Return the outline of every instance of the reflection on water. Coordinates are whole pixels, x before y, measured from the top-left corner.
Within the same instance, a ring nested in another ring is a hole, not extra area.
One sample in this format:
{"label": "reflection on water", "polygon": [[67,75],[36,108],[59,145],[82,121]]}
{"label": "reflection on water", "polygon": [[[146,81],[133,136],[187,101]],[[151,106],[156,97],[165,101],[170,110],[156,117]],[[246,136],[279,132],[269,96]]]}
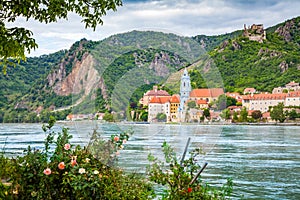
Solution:
{"label": "reflection on water", "polygon": [[[70,128],[70,131],[73,135],[72,143],[83,145],[87,144],[94,128],[101,133],[103,138],[109,138],[111,134],[119,133],[128,129],[132,129],[134,133],[119,157],[119,163],[125,170],[143,173],[147,164],[147,156],[150,152],[162,159],[161,144],[166,141],[172,144],[179,156],[181,156],[188,137],[191,137],[191,144],[189,149],[196,147],[201,147],[207,155],[200,157],[198,162],[208,162],[208,166],[202,174],[202,178],[209,183],[219,185],[226,182],[226,178],[231,177],[234,181],[234,195],[237,200],[243,197],[246,199],[300,199],[300,127],[294,126],[223,126],[185,125],[141,124],[99,124],[92,122],[83,122],[59,124],[53,128],[58,131],[62,125]],[[41,128],[41,124],[0,124],[0,150],[4,149],[6,155],[11,156],[20,155],[25,148],[29,145],[36,148],[43,148],[43,142],[45,138],[45,134]]]}

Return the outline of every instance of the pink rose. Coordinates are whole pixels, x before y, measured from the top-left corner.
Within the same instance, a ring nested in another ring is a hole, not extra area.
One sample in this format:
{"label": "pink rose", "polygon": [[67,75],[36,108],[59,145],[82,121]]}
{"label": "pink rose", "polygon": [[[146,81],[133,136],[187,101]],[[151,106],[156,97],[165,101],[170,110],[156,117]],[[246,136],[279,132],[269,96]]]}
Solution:
{"label": "pink rose", "polygon": [[117,141],[115,142],[119,141],[119,137],[118,136],[114,136],[114,141]]}
{"label": "pink rose", "polygon": [[124,145],[127,141],[125,138],[123,141],[123,143]]}
{"label": "pink rose", "polygon": [[71,162],[72,167],[74,167],[77,163],[76,159],[72,159]]}
{"label": "pink rose", "polygon": [[51,173],[51,169],[49,168],[47,168],[42,172],[46,175],[50,175]]}
{"label": "pink rose", "polygon": [[64,145],[64,149],[67,150],[69,150],[71,147],[72,146],[68,143]]}
{"label": "pink rose", "polygon": [[64,162],[60,162],[58,165],[58,167],[61,171],[62,170],[66,167],[65,166]]}

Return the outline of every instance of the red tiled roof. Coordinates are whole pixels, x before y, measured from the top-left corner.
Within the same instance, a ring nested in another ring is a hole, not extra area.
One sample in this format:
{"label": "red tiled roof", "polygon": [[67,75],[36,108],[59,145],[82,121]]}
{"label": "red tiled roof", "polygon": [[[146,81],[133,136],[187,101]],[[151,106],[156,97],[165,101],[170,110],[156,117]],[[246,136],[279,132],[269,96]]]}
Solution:
{"label": "red tiled roof", "polygon": [[300,97],[300,91],[293,91],[288,93],[287,92],[287,97]]}
{"label": "red tiled roof", "polygon": [[158,97],[154,96],[150,101],[149,103],[154,103],[163,104],[167,102],[169,102],[171,97],[170,96],[166,97]]}
{"label": "red tiled roof", "polygon": [[269,93],[267,94],[255,94],[251,96],[252,95],[246,95],[248,96],[243,99],[259,100],[284,100],[286,98],[287,94],[285,93],[273,94],[269,94]]}
{"label": "red tiled roof", "polygon": [[170,103],[180,103],[180,99],[179,101],[180,98],[179,95],[173,95],[170,99]]}
{"label": "red tiled roof", "polygon": [[224,92],[222,88],[211,88],[207,89],[195,89],[191,91],[190,96],[191,97],[210,97],[214,98],[219,96],[223,94],[224,94]]}

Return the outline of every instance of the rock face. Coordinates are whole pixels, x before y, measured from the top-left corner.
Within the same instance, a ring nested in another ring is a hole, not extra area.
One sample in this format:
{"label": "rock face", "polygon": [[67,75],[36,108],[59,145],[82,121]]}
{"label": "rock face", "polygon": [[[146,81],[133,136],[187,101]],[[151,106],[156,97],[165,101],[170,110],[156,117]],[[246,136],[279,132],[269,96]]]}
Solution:
{"label": "rock face", "polygon": [[74,66],[71,72],[65,79],[61,80],[60,80],[54,85],[53,89],[55,93],[61,96],[66,96],[72,94],[79,94],[83,90],[85,95],[89,94],[93,88],[97,85],[99,81],[99,77],[98,73],[94,67],[94,62],[93,57],[89,54],[87,53],[82,56],[82,61],[77,61]]}
{"label": "rock face", "polygon": [[241,46],[235,41],[233,41],[232,44],[233,49],[236,50],[240,50],[241,48]]}
{"label": "rock face", "polygon": [[290,40],[291,42],[292,37],[290,33],[291,30],[295,24],[293,20],[289,20],[291,21],[287,21],[284,25],[277,28],[275,32],[277,33],[285,39],[285,41],[289,42]]}
{"label": "rock face", "polygon": [[286,64],[286,61],[282,61],[279,65],[280,70],[282,73],[286,71],[287,70],[289,66],[287,62]]}
{"label": "rock face", "polygon": [[102,92],[104,98],[107,98],[107,94],[106,89],[103,78],[99,76],[98,71],[94,68],[95,62],[92,55],[86,52],[82,57],[81,61],[75,61],[71,72],[66,76],[64,65],[60,64],[59,68],[53,72],[49,74],[47,78],[48,80],[48,84],[58,96],[65,96],[82,93],[83,96],[86,96],[92,92],[97,88],[101,88]]}

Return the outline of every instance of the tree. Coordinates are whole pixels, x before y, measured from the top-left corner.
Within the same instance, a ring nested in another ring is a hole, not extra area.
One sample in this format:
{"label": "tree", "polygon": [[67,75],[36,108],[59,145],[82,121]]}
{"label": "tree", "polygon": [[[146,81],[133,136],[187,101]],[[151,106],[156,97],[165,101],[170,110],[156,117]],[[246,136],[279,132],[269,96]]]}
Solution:
{"label": "tree", "polygon": [[210,119],[210,112],[208,108],[207,108],[203,110],[203,116],[208,119],[209,117]]}
{"label": "tree", "polygon": [[114,118],[112,114],[108,112],[106,112],[103,117],[103,120],[110,122],[113,122],[114,120]]}
{"label": "tree", "polygon": [[279,123],[283,123],[285,121],[286,117],[283,110],[284,106],[283,103],[279,103],[278,105],[273,107],[270,112],[270,115],[272,119],[281,122]]}
{"label": "tree", "polygon": [[195,108],[196,106],[196,102],[194,101],[189,101],[187,105],[188,105],[188,108]]}
{"label": "tree", "polygon": [[234,111],[233,116],[233,120],[234,122],[238,121],[238,113]]}
{"label": "tree", "polygon": [[298,114],[294,108],[292,111],[286,113],[286,114],[290,120],[296,120],[294,119],[298,118]]}
{"label": "tree", "polygon": [[261,118],[262,116],[262,114],[260,110],[257,110],[253,111],[251,115],[253,119],[257,119],[256,120]]}
{"label": "tree", "polygon": [[230,119],[230,110],[228,109],[224,109],[221,114],[221,117],[226,120]]}
{"label": "tree", "polygon": [[243,107],[240,113],[239,121],[244,122],[246,122],[248,118],[246,117],[248,117],[248,113],[246,107]]}
{"label": "tree", "polygon": [[235,98],[229,97],[228,97],[224,94],[222,95],[220,95],[217,100],[216,103],[218,110],[222,110],[228,107],[229,106],[236,105],[237,101]]}
{"label": "tree", "polygon": [[143,112],[140,118],[142,121],[147,121],[148,119],[148,112]]}
{"label": "tree", "polygon": [[25,52],[31,52],[29,51],[38,47],[38,46],[33,37],[32,39],[32,32],[24,28],[16,27],[8,28],[5,24],[13,22],[18,18],[22,17],[27,20],[32,19],[46,24],[55,22],[59,19],[67,19],[69,11],[77,14],[82,18],[82,22],[85,23],[85,28],[92,28],[95,30],[98,24],[102,25],[103,23],[102,17],[105,15],[108,10],[116,11],[117,7],[122,5],[122,0],[25,0],[21,1],[15,0],[10,1],[2,1],[0,5],[0,58],[0,62],[3,66],[3,72],[6,73],[6,66],[11,63],[8,59],[25,60]]}
{"label": "tree", "polygon": [[159,113],[156,115],[156,119],[160,122],[165,122],[167,117],[166,114],[162,113]]}

